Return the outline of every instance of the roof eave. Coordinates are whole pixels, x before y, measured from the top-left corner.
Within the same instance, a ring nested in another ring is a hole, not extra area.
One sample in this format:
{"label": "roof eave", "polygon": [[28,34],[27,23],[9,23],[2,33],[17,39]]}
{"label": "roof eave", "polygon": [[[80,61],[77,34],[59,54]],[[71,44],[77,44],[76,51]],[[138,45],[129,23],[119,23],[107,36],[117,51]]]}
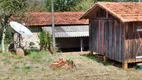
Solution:
{"label": "roof eave", "polygon": [[89,19],[89,17],[87,17],[90,12],[94,10],[94,8],[96,8],[98,6],[103,9],[104,9],[110,13],[110,14],[114,15],[114,17],[118,18],[122,23],[127,22],[127,21],[122,18],[122,17],[118,15],[114,12],[110,10],[107,8],[106,8],[99,3],[101,2],[96,2],[98,3],[95,3],[93,7],[88,10],[87,11],[80,19]]}
{"label": "roof eave", "polygon": [[81,16],[80,20],[83,19],[90,19],[86,17],[88,16],[87,15],[96,7],[98,3],[96,3],[92,6],[94,7],[92,7],[86,11],[86,13],[82,16]]}

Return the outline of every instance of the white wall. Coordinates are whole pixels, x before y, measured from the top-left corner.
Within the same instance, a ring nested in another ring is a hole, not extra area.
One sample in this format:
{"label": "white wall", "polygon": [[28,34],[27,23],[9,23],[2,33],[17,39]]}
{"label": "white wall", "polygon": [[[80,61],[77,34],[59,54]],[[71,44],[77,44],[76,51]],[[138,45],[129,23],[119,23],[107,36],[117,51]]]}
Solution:
{"label": "white wall", "polygon": [[[25,48],[23,49],[29,49],[30,48],[29,45],[30,47],[29,43],[32,42],[35,44],[33,47],[37,47],[35,48],[40,49],[39,42],[41,41],[38,39],[38,35],[41,30],[40,28],[34,27],[32,28],[30,28],[30,29],[33,34],[31,37],[22,36],[20,39],[21,43],[21,46]],[[15,33],[14,36],[14,43],[15,41],[17,48],[18,46],[19,38],[17,33]]]}

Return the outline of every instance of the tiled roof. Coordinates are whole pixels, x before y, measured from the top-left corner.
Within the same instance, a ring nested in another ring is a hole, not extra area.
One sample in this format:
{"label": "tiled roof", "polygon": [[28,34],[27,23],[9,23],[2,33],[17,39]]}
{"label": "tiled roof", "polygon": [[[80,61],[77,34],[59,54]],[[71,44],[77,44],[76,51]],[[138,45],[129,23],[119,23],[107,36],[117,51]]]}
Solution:
{"label": "tiled roof", "polygon": [[[72,37],[89,37],[89,26],[87,25],[77,25],[75,26],[61,26],[55,27],[55,37],[58,38]],[[46,26],[48,27],[43,27],[43,29],[52,34],[52,27],[50,26]]]}
{"label": "tiled roof", "polygon": [[[84,13],[85,12],[54,12],[55,18],[55,25],[63,25],[78,24],[89,24],[88,20],[79,20],[80,18]],[[52,16],[50,12],[29,12],[27,13],[26,14],[26,15],[24,19],[25,24],[28,26],[42,26],[51,25],[52,23]]]}
{"label": "tiled roof", "polygon": [[86,19],[92,17],[92,12],[95,12],[99,7],[106,10],[107,11],[115,17],[119,19],[123,22],[129,22],[138,21],[142,21],[142,2],[99,2],[95,4],[94,5],[94,6],[87,11],[81,18],[82,19]]}

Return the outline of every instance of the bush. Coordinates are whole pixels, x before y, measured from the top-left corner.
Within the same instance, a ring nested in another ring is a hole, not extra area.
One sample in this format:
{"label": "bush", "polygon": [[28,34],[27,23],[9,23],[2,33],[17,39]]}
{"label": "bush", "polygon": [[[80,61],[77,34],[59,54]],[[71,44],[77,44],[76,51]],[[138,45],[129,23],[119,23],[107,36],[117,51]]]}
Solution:
{"label": "bush", "polygon": [[25,49],[24,51],[26,56],[27,55],[28,55],[32,53],[33,52],[39,52],[39,50],[37,48],[33,47],[29,49]]}
{"label": "bush", "polygon": [[50,34],[44,30],[41,31],[43,32],[40,32],[38,36],[40,40],[39,46],[40,44],[40,50],[45,50],[50,49],[51,51],[52,43],[52,38]]}
{"label": "bush", "polygon": [[[7,29],[6,32],[5,43],[11,43],[9,42],[13,41],[14,30],[10,27],[8,26],[5,28]],[[2,27],[0,27],[0,41],[2,38]]]}
{"label": "bush", "polygon": [[32,47],[36,44],[34,42],[30,42],[29,45],[29,47]]}

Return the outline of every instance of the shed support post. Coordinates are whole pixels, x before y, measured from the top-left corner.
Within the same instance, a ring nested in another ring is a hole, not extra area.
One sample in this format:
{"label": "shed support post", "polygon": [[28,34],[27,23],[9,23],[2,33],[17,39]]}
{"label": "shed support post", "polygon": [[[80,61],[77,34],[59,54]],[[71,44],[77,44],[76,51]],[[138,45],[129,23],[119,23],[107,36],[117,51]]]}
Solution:
{"label": "shed support post", "polygon": [[128,68],[128,64],[129,63],[126,62],[122,63],[122,67],[123,69],[127,69]]}
{"label": "shed support post", "polygon": [[82,53],[83,51],[83,40],[84,39],[80,38],[80,49]]}
{"label": "shed support post", "polygon": [[108,58],[105,56],[103,56],[103,61],[106,62],[107,62]]}
{"label": "shed support post", "polygon": [[90,51],[90,54],[93,54],[93,51]]}

